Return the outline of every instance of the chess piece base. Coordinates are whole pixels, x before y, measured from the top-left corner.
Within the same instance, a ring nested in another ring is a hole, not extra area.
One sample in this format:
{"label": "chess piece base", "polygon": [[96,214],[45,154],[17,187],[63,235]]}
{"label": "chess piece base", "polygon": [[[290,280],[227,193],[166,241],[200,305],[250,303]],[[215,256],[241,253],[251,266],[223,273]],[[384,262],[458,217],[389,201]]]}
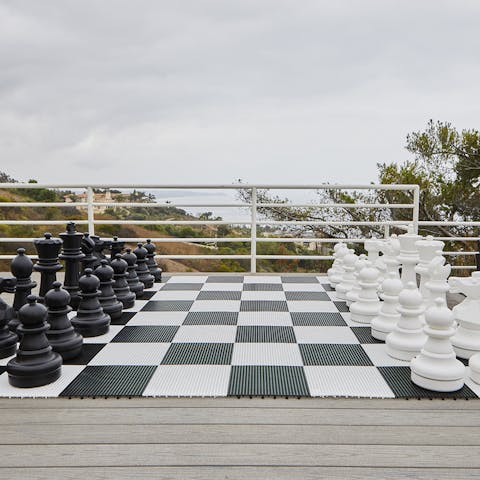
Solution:
{"label": "chess piece base", "polygon": [[[72,337],[65,339],[60,338],[59,337],[57,341],[51,333],[47,333],[48,339],[53,351],[57,353],[61,356],[64,361],[72,359],[77,357],[81,353],[83,345],[83,338],[77,333]],[[70,333],[70,328],[62,331],[55,331],[56,336],[60,336]]]}
{"label": "chess piece base", "polygon": [[7,358],[14,355],[16,353],[17,347],[17,342],[18,338],[16,335],[12,334],[12,336],[7,339],[3,340],[5,341],[0,342],[0,358]]}
{"label": "chess piece base", "polygon": [[84,337],[94,337],[102,335],[109,331],[110,322],[110,318],[107,314],[93,320],[86,317],[81,318],[75,317],[71,320],[71,322],[77,332],[81,334]]}
{"label": "chess piece base", "polygon": [[7,366],[8,378],[10,385],[20,388],[31,388],[46,385],[54,382],[60,377],[61,373],[62,359],[59,354],[52,352],[50,359],[46,362],[42,362],[41,366],[34,364],[19,363],[14,359],[10,360]]}
{"label": "chess piece base", "polygon": [[472,356],[471,357],[469,361],[470,373],[470,377],[475,383],[480,384],[480,354],[476,354]]}
{"label": "chess piece base", "polygon": [[411,375],[411,379],[413,383],[421,387],[428,390],[440,392],[452,392],[460,390],[464,385],[464,380],[463,375],[461,378],[453,380],[440,380],[427,378],[417,374],[412,371]]}

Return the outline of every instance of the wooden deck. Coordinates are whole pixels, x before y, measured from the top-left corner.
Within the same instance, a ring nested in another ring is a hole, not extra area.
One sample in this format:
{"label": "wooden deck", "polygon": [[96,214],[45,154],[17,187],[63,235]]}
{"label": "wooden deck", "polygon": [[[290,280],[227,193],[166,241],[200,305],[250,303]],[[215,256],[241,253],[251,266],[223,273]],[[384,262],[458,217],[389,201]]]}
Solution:
{"label": "wooden deck", "polygon": [[223,398],[213,399],[56,399],[0,399],[0,422],[2,426],[0,460],[0,478],[12,480],[57,479],[180,479],[184,480],[251,479],[301,480],[318,479],[456,479],[480,478],[480,400],[444,400],[274,399]]}

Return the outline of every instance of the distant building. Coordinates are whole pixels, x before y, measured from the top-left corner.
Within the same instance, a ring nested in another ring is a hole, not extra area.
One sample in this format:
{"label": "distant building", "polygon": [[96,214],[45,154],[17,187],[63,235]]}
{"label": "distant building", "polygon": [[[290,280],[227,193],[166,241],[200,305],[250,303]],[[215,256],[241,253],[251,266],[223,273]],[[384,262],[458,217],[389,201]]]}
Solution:
{"label": "distant building", "polygon": [[[94,193],[93,198],[94,202],[105,203],[115,203],[115,199],[112,196],[111,192],[108,189],[107,191],[98,193]],[[78,202],[87,202],[87,193],[82,193],[78,194],[71,194],[64,196],[64,201],[67,203],[71,203],[75,201]],[[94,206],[94,213],[104,213],[109,206]]]}

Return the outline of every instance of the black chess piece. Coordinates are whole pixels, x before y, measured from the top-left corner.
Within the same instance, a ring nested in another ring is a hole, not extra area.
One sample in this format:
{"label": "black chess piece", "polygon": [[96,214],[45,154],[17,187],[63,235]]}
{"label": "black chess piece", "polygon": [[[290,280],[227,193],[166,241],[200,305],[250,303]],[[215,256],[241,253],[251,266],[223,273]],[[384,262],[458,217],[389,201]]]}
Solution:
{"label": "black chess piece", "polygon": [[62,244],[62,240],[58,238],[53,238],[51,233],[44,233],[44,239],[35,239],[34,244],[38,254],[38,262],[33,267],[34,270],[40,272],[41,276],[38,302],[43,302],[43,298],[47,291],[51,289],[51,285],[56,281],[56,272],[62,269],[63,267],[59,262],[59,257],[58,257]]}
{"label": "black chess piece", "polygon": [[53,282],[51,290],[46,293],[44,300],[47,310],[47,316],[46,320],[50,327],[46,334],[48,340],[54,352],[56,352],[61,355],[63,361],[72,359],[76,357],[81,353],[83,344],[83,339],[81,335],[75,331],[67,314],[73,309],[69,306],[70,296],[67,290],[63,289],[61,282]]}
{"label": "black chess piece", "polygon": [[113,279],[114,272],[113,268],[109,265],[107,260],[102,260],[100,266],[96,268],[94,272],[100,281],[100,286],[99,288],[100,292],[99,301],[105,313],[109,315],[112,321],[118,320],[122,317],[123,305],[117,298],[114,292],[113,287],[114,282]]}
{"label": "black chess piece", "polygon": [[88,233],[84,233],[81,243],[81,249],[85,256],[81,261],[82,263],[82,275],[86,268],[94,269],[98,258],[94,254],[95,246],[95,242]]}
{"label": "black chess piece", "polygon": [[93,337],[102,335],[108,332],[110,324],[110,316],[104,312],[99,300],[100,290],[99,292],[100,281],[98,277],[94,275],[92,269],[86,269],[84,275],[79,279],[80,295],[81,299],[77,311],[77,315],[70,321],[75,328],[83,337]]}
{"label": "black chess piece", "polygon": [[8,323],[8,327],[14,333],[20,322],[17,313],[22,306],[27,303],[27,297],[31,294],[31,290],[37,286],[36,282],[31,280],[31,276],[33,269],[33,262],[25,253],[25,249],[20,247],[17,251],[17,255],[13,260],[10,267],[12,273],[17,280],[13,305],[14,314],[12,319]]}
{"label": "black chess piece", "polygon": [[113,289],[117,298],[123,305],[124,309],[132,308],[134,306],[136,295],[132,292],[130,290],[126,279],[127,275],[126,271],[128,266],[127,262],[121,258],[121,254],[118,253],[115,258],[111,263],[111,267],[113,268],[114,272],[114,280]]}
{"label": "black chess piece", "polygon": [[83,234],[76,231],[76,226],[74,222],[69,222],[65,233],[60,234],[59,236],[63,241],[62,252],[59,258],[65,261],[65,270],[64,289],[67,290],[71,297],[70,304],[73,309],[76,310],[80,302],[79,289],[78,283],[80,274],[80,262],[85,256],[81,249]]}
{"label": "black chess piece", "polygon": [[110,253],[111,251],[110,257],[110,261],[114,260],[117,253],[122,253],[125,247],[125,241],[120,241],[119,242],[118,237],[115,236],[111,242],[110,245]]}
{"label": "black chess piece", "polygon": [[62,357],[52,350],[45,333],[50,328],[46,321],[47,310],[44,305],[37,303],[37,297],[31,294],[27,299],[27,304],[21,307],[19,311],[20,324],[17,330],[22,338],[16,356],[7,363],[8,382],[13,386],[23,388],[37,387],[51,383],[58,379],[61,375]]}
{"label": "black chess piece", "polygon": [[[0,300],[0,358],[5,358],[14,355],[16,350],[18,340],[18,336],[14,333],[10,331],[7,325],[12,319],[14,312],[13,308],[8,305],[1,297]],[[16,278],[0,278],[0,293],[15,293]]]}
{"label": "black chess piece", "polygon": [[143,246],[142,243],[137,243],[138,247],[133,251],[137,258],[137,267],[136,269],[139,280],[143,283],[145,288],[152,288],[155,278],[150,273],[147,264],[146,256],[148,252]]}
{"label": "black chess piece", "polygon": [[155,260],[155,256],[156,248],[155,244],[151,242],[151,239],[147,239],[145,244],[142,246],[148,251],[146,256],[147,260],[147,266],[151,275],[153,276],[156,282],[161,282],[162,278],[162,270],[157,264]]}
{"label": "black chess piece", "polygon": [[142,298],[144,293],[144,283],[140,282],[136,271],[137,265],[137,257],[130,249],[126,249],[126,253],[121,257],[128,263],[127,270],[127,282],[131,292],[135,293],[137,299]]}
{"label": "black chess piece", "polygon": [[108,259],[103,251],[110,248],[111,241],[102,239],[98,236],[94,235],[90,235],[90,239],[94,240],[95,246],[93,254],[96,258],[96,260],[93,264],[91,268],[94,269],[99,266],[102,259]]}

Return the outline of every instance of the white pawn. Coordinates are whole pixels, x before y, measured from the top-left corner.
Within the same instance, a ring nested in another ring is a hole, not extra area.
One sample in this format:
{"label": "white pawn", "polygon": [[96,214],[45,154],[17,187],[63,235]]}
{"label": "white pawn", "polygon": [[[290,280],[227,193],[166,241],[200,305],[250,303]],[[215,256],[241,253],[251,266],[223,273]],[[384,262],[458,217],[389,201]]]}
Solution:
{"label": "white pawn", "polygon": [[456,289],[466,295],[466,299],[458,305],[453,308],[454,319],[459,323],[458,328],[455,334],[452,338],[453,347],[458,357],[468,359],[478,352],[480,352],[480,278],[475,276],[468,278],[456,278],[455,285]]}
{"label": "white pawn", "polygon": [[349,250],[349,253],[344,257],[343,262],[344,273],[342,276],[342,281],[335,286],[336,293],[336,297],[340,300],[346,300],[346,296],[349,291],[353,288],[355,281],[354,274],[355,270],[355,266],[358,261],[358,257],[354,254],[354,250]]}
{"label": "white pawn", "polygon": [[344,257],[349,253],[348,249],[346,245],[342,243],[340,247],[336,253],[336,263],[335,270],[329,278],[331,286],[334,287],[341,282],[344,273],[343,262]]}
{"label": "white pawn", "polygon": [[367,239],[364,243],[364,247],[367,252],[367,259],[371,262],[373,267],[379,269],[379,284],[382,280],[382,274],[385,269],[385,265],[382,258],[380,257],[380,253],[382,249],[383,243],[381,240],[375,239]]}
{"label": "white pawn", "polygon": [[398,298],[400,293],[403,288],[403,285],[397,273],[393,272],[389,272],[389,276],[383,281],[380,296],[383,301],[379,315],[372,319],[371,324],[371,336],[379,340],[385,341],[388,334],[393,331],[400,318],[400,313],[398,312],[399,302]]}
{"label": "white pawn", "polygon": [[358,301],[351,304],[350,308],[351,316],[351,320],[360,323],[369,324],[373,318],[379,314],[381,305],[380,301],[377,294],[379,273],[377,269],[372,267],[364,267],[359,274],[359,279],[360,291],[358,295]]}
{"label": "white pawn", "polygon": [[331,277],[337,274],[338,266],[338,251],[345,246],[345,244],[340,242],[339,242],[334,245],[333,250],[334,250],[333,257],[334,255],[334,260],[332,264],[332,267],[327,270],[327,273],[329,281],[332,282]]}
{"label": "white pawn", "polygon": [[452,346],[451,339],[455,332],[453,315],[443,298],[434,299],[434,306],[428,308],[425,314],[426,325],[423,329],[428,338],[419,355],[413,358],[410,364],[412,382],[421,387],[429,390],[441,392],[452,392],[460,389],[464,386],[465,366],[456,357]]}
{"label": "white pawn", "polygon": [[437,251],[437,255],[432,259],[428,265],[428,280],[424,285],[424,295],[423,295],[425,307],[428,308],[434,305],[434,300],[440,297],[446,301],[446,293],[450,290],[450,286],[447,280],[451,272],[451,265],[445,263],[445,259],[441,253],[441,251]]}
{"label": "white pawn", "polygon": [[428,297],[429,293],[425,285],[430,280],[430,270],[429,263],[443,250],[444,242],[433,240],[433,236],[427,236],[426,238],[416,242],[415,245],[419,253],[419,262],[415,268],[415,272],[420,275],[420,282],[419,289],[424,299]]}
{"label": "white pawn", "polygon": [[409,225],[407,233],[397,236],[400,243],[400,252],[397,259],[402,267],[401,279],[405,288],[409,282],[413,282],[416,286],[416,274],[414,269],[419,260],[419,255],[415,245],[416,242],[422,238],[421,236],[413,233],[413,226]]}
{"label": "white pawn", "polygon": [[350,307],[352,303],[358,301],[358,295],[360,291],[359,278],[359,274],[362,269],[367,266],[371,266],[371,263],[367,260],[367,256],[365,254],[361,254],[358,259],[357,263],[355,265],[355,270],[353,275],[354,277],[354,281],[352,289],[347,293],[346,298],[346,302],[348,307]]}
{"label": "white pawn", "polygon": [[393,331],[387,335],[386,342],[386,351],[391,357],[402,360],[409,361],[420,352],[426,340],[426,336],[423,330],[423,323],[422,316],[424,309],[421,295],[418,290],[415,283],[409,282],[406,287],[400,292],[399,299],[400,306],[398,310],[401,316]]}

